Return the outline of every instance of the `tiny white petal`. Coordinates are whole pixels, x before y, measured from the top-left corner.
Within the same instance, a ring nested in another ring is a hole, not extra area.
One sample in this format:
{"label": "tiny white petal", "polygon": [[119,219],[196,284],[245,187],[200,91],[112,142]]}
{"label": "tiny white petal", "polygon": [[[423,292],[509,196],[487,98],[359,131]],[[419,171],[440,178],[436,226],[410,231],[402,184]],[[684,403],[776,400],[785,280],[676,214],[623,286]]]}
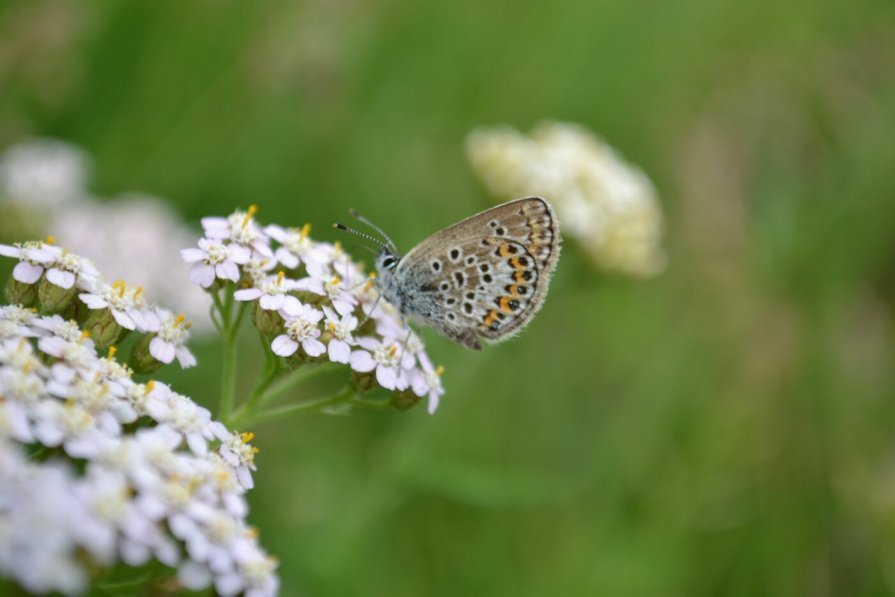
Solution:
{"label": "tiny white petal", "polygon": [[246,264],[251,258],[251,251],[249,248],[239,245],[233,244],[229,246],[231,259],[238,264]]}
{"label": "tiny white petal", "polygon": [[376,368],[376,378],[378,383],[383,387],[390,390],[396,389],[398,380],[394,368],[380,365]]}
{"label": "tiny white petal", "polygon": [[327,350],[324,344],[318,340],[313,338],[308,338],[310,339],[306,339],[302,342],[302,346],[304,350],[309,356],[314,357],[318,356],[322,354]]}
{"label": "tiny white petal", "polygon": [[368,372],[373,370],[377,364],[370,354],[370,353],[362,350],[351,352],[350,359],[351,368],[359,372]]}
{"label": "tiny white petal", "polygon": [[280,356],[286,357],[295,353],[298,348],[298,343],[293,340],[287,335],[283,334],[276,337],[272,342],[271,347],[274,353]]}
{"label": "tiny white petal", "polygon": [[105,308],[108,306],[108,302],[99,295],[85,293],[78,296],[90,309],[96,309]]}
{"label": "tiny white petal", "polygon": [[175,357],[175,346],[171,343],[166,341],[159,337],[155,337],[150,341],[149,348],[150,354],[157,360],[163,363],[168,364],[172,362]]}
{"label": "tiny white petal", "polygon": [[330,360],[334,362],[345,363],[345,364],[349,363],[351,352],[349,345],[343,341],[334,339],[330,341],[328,348],[328,353]]}
{"label": "tiny white petal", "polygon": [[114,319],[120,326],[129,330],[135,330],[137,326],[135,321],[126,312],[115,309],[111,310]]}
{"label": "tiny white petal", "polygon": [[65,271],[54,267],[49,269],[46,275],[49,282],[63,289],[69,289],[73,287],[76,279],[75,275],[71,272]]}
{"label": "tiny white petal", "polygon": [[197,248],[189,248],[181,250],[181,256],[184,262],[189,263],[193,263],[201,261],[205,258],[206,253],[202,250]]}
{"label": "tiny white petal", "polygon": [[189,274],[189,281],[204,288],[210,287],[214,281],[215,277],[215,268],[202,262],[197,262],[191,268]]}
{"label": "tiny white petal", "polygon": [[277,310],[284,306],[286,295],[277,294],[273,295],[262,295],[259,302],[262,309],[269,310]]}
{"label": "tiny white petal", "polygon": [[194,561],[187,561],[182,563],[178,571],[178,580],[184,587],[192,591],[197,591],[202,590],[210,586],[212,579],[211,573],[206,566]]}
{"label": "tiny white petal", "polygon": [[215,265],[215,272],[218,278],[231,280],[236,283],[239,279],[240,275],[238,266],[232,261],[226,261]]}
{"label": "tiny white petal", "polygon": [[257,288],[249,288],[247,289],[243,289],[237,290],[234,294],[234,299],[241,301],[250,301],[255,300],[262,296],[263,292]]}
{"label": "tiny white petal", "polygon": [[22,261],[16,265],[13,271],[13,278],[21,283],[32,284],[39,280],[43,272],[43,267]]}

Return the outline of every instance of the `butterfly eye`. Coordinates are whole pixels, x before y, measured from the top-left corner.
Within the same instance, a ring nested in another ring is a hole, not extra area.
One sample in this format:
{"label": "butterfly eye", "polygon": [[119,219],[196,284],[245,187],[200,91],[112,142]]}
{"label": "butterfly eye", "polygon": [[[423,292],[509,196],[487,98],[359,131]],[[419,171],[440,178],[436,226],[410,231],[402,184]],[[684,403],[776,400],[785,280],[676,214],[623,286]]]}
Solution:
{"label": "butterfly eye", "polygon": [[393,256],[390,255],[385,257],[382,261],[382,267],[386,268],[390,268],[394,266],[397,261],[397,259]]}

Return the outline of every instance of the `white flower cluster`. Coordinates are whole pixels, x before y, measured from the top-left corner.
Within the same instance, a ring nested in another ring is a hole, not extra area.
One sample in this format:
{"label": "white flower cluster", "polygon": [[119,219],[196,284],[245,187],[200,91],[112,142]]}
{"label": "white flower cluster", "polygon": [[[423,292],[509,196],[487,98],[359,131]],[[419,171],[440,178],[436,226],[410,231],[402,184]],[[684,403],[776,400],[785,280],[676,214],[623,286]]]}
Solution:
{"label": "white flower cluster", "polygon": [[263,228],[255,222],[253,206],[248,212],[237,212],[226,218],[211,217],[201,220],[206,236],[199,240],[197,248],[184,249],[181,256],[191,265],[190,280],[201,287],[214,291],[227,283],[238,283],[233,295],[237,301],[253,303],[255,325],[272,339],[271,350],[286,359],[345,363],[361,377],[374,379],[384,389],[428,398],[428,411],[433,414],[444,391],[440,380],[441,368],[435,369],[420,340],[402,321],[392,306],[381,300],[370,277],[336,244],[314,241],[309,236],[310,226],[297,229],[270,225]]}
{"label": "white flower cluster", "polygon": [[102,579],[101,571],[116,565],[140,566],[154,559],[175,570],[181,586],[195,591],[213,585],[218,594],[274,595],[278,589],[277,563],[259,547],[255,530],[247,525],[245,491],[252,487],[255,449],[249,444],[252,436],[233,434],[196,403],[159,382],[134,382],[130,369],[114,360],[114,347],[106,358],[98,356],[93,341],[73,322],[58,316],[39,316],[34,310],[15,305],[0,307],[0,572],[31,592],[80,593]]}
{"label": "white flower cluster", "polygon": [[14,233],[3,225],[3,220],[15,228],[15,218],[4,216],[3,207],[21,210],[19,217],[33,235],[55,234],[59,242],[83,255],[91,255],[101,270],[113,279],[126,275],[129,280],[152,290],[154,298],[164,303],[176,303],[196,325],[192,331],[200,333],[212,331],[207,315],[210,304],[207,296],[196,288],[182,285],[187,272],[174,247],[186,246],[196,235],[169,206],[161,200],[147,195],[127,194],[112,201],[99,201],[93,198],[88,189],[90,161],[86,153],[73,145],[53,139],[32,139],[10,147],[0,155],[0,233]]}
{"label": "white flower cluster", "polygon": [[153,335],[148,347],[151,357],[161,364],[171,363],[176,357],[183,368],[194,366],[196,361],[186,344],[189,339],[189,324],[182,315],[174,316],[170,311],[147,302],[141,287],[128,287],[124,281],[107,282],[90,260],[54,245],[51,237],[48,242],[36,241],[14,245],[0,245],[0,255],[19,259],[7,288],[7,294],[12,301],[28,306],[39,305],[43,311],[75,315],[80,307],[75,298],[94,313],[86,319],[85,327],[97,344],[104,347],[112,345],[125,330]]}
{"label": "white flower cluster", "polygon": [[536,126],[528,136],[510,127],[483,128],[472,131],[467,138],[467,156],[474,170],[491,193],[501,200],[524,195],[543,195],[553,203],[563,224],[563,231],[581,244],[592,260],[600,266],[636,275],[653,275],[664,269],[666,258],[661,246],[663,220],[654,187],[643,172],[626,162],[605,142],[581,126],[568,123],[546,122]]}

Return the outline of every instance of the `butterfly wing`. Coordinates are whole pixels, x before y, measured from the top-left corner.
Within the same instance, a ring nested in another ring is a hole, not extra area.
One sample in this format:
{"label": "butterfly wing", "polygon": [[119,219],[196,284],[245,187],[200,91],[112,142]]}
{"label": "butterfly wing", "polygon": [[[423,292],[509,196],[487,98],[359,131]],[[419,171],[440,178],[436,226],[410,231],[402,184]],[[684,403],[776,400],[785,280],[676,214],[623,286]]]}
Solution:
{"label": "butterfly wing", "polygon": [[508,202],[475,215],[436,233],[422,242],[401,259],[398,267],[403,279],[412,281],[419,303],[411,308],[423,321],[442,333],[472,348],[479,348],[478,335],[496,343],[510,337],[522,329],[542,306],[559,255],[560,241],[558,223],[551,207],[544,199],[533,197]]}

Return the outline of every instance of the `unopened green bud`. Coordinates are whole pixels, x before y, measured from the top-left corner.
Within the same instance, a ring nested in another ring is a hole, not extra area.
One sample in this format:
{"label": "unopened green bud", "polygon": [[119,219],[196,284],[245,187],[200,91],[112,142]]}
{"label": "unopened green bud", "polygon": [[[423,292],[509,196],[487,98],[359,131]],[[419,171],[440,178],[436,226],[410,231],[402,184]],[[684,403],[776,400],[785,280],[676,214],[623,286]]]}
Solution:
{"label": "unopened green bud", "polygon": [[392,395],[391,402],[392,406],[400,410],[408,410],[413,407],[422,399],[414,393],[412,389],[408,388],[407,389],[393,393]]}
{"label": "unopened green bud", "polygon": [[44,274],[37,285],[38,287],[38,295],[41,311],[50,314],[62,313],[70,305],[78,290],[77,286],[73,284],[70,288],[66,289],[51,283]]}
{"label": "unopened green bud", "polygon": [[255,301],[252,313],[252,317],[256,327],[264,334],[272,337],[277,335],[282,332],[282,319],[278,312],[261,308],[260,301]]}
{"label": "unopened green bud", "polygon": [[135,372],[145,374],[153,372],[164,364],[151,355],[149,348],[150,343],[158,334],[144,334],[133,347],[128,364]]}
{"label": "unopened green bud", "polygon": [[20,282],[10,276],[5,289],[5,295],[9,304],[19,304],[25,307],[30,307],[35,305],[38,299],[37,284],[28,284]]}
{"label": "unopened green bud", "polygon": [[299,349],[291,355],[284,358],[287,365],[290,369],[295,369],[304,364],[308,363],[310,359],[307,354],[305,354],[303,350]]}
{"label": "unopened green bud", "polygon": [[115,320],[110,309],[91,309],[82,327],[82,328],[88,332],[98,348],[105,348],[116,343],[121,335],[123,329]]}
{"label": "unopened green bud", "polygon": [[375,370],[367,373],[353,372],[352,374],[351,381],[351,385],[357,393],[364,393],[368,392],[377,386],[375,375]]}

